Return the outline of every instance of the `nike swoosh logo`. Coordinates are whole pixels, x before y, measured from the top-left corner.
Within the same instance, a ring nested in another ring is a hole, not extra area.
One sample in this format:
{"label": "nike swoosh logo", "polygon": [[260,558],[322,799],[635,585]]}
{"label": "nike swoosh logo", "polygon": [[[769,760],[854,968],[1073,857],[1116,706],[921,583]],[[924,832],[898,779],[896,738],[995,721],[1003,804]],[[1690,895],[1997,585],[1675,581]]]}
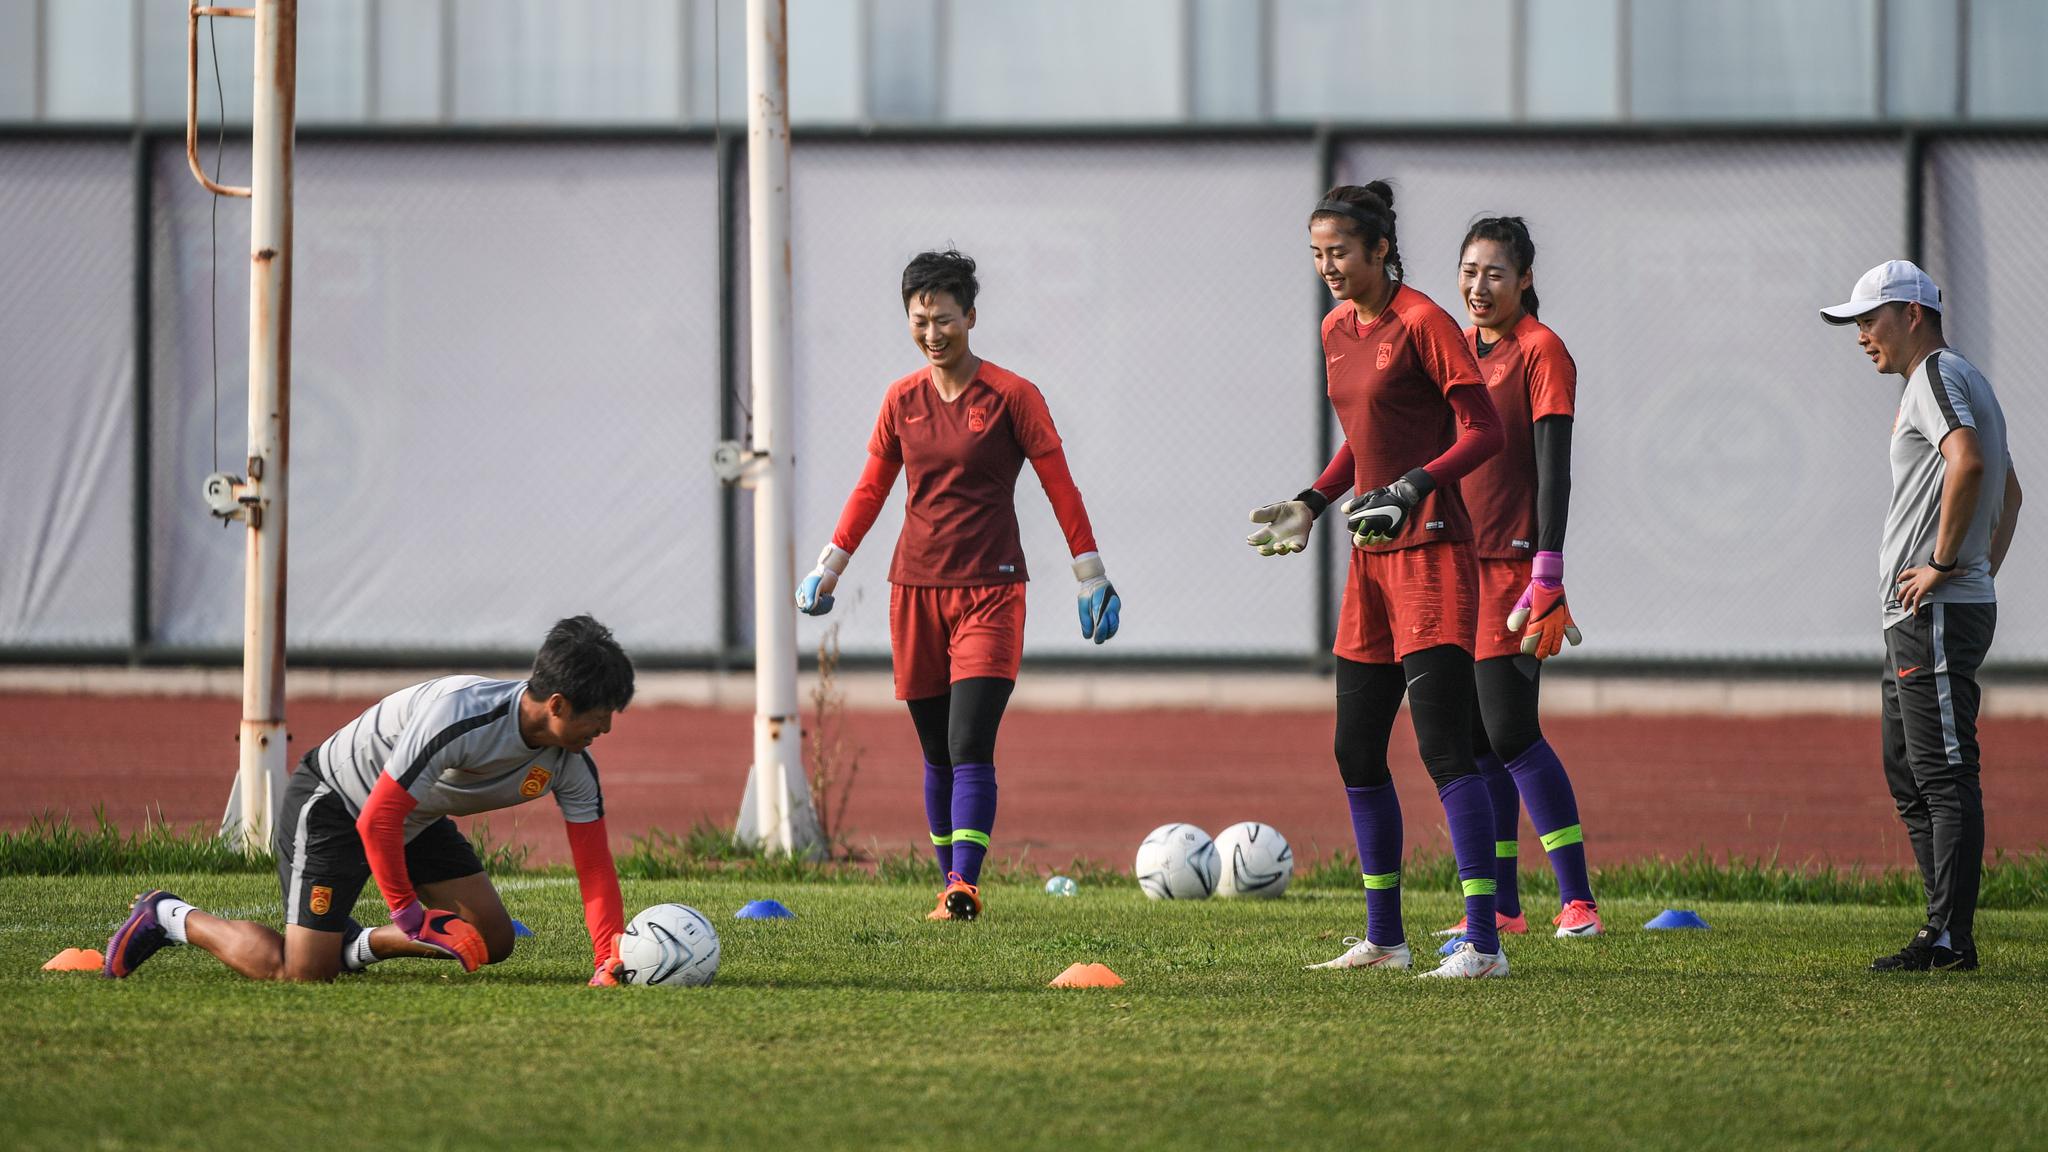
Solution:
{"label": "nike swoosh logo", "polygon": [[429,920],[429,927],[434,931],[445,935],[448,931],[448,925],[459,918],[452,914],[445,914]]}
{"label": "nike swoosh logo", "polygon": [[1407,685],[1411,688],[1431,673],[1427,671],[1419,674],[1415,677],[1406,681]]}
{"label": "nike swoosh logo", "polygon": [[1345,358],[1343,354],[1339,354],[1328,357],[1330,363],[1335,363]]}
{"label": "nike swoosh logo", "polygon": [[1910,668],[1899,669],[1896,674],[1898,678],[1902,679],[1907,677],[1913,673],[1919,671],[1924,666],[1914,666]]}
{"label": "nike swoosh logo", "polygon": [[905,416],[905,423],[917,423],[922,421],[927,417],[920,415],[916,416]]}

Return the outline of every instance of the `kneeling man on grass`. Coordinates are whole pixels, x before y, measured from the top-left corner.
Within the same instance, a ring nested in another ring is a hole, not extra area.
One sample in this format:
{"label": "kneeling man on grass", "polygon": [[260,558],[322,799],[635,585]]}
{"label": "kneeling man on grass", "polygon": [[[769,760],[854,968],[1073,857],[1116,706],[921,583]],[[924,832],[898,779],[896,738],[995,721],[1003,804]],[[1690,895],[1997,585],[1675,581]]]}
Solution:
{"label": "kneeling man on grass", "polygon": [[[449,817],[508,808],[551,793],[564,816],[595,958],[594,986],[614,984],[615,940],[623,928],[622,898],[607,840],[598,774],[587,750],[633,697],[634,668],[608,629],[587,615],[559,621],[545,639],[528,680],[505,681],[465,675],[436,678],[389,695],[307,755],[289,780],[273,838],[287,926],[282,936],[266,924],[213,916],[160,889],[142,894],[106,948],[104,975],[122,979],[168,943],[196,945],[252,980],[326,981],[384,959],[406,956],[457,960],[466,972],[507,959],[515,945],[512,922],[469,842]],[[350,916],[365,881],[374,875],[391,911],[391,924],[367,930]]]}

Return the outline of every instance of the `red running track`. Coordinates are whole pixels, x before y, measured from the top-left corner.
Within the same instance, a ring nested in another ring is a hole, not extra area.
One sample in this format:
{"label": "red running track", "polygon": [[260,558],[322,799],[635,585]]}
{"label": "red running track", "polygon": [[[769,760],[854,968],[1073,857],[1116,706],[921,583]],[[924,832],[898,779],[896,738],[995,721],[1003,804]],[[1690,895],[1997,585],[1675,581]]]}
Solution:
{"label": "red running track", "polygon": [[[1549,720],[1546,730],[1574,777],[1594,863],[1708,851],[1715,856],[1909,866],[1910,856],[1883,784],[1874,717],[1579,716]],[[1331,746],[1334,720],[1326,713],[1155,711],[1012,712],[1003,727],[996,853],[1051,867],[1081,856],[1127,868],[1140,838],[1155,825],[1182,819],[1215,831],[1245,818],[1271,823],[1311,858],[1352,843]],[[48,810],[87,820],[95,803],[128,829],[156,810],[177,826],[218,821],[234,770],[239,700],[219,698],[123,698],[0,694],[0,827],[19,827]],[[594,747],[618,844],[652,827],[681,832],[700,819],[729,824],[739,803],[751,750],[751,716],[742,712],[678,706],[640,706],[621,714],[613,732]],[[857,847],[928,844],[922,810],[921,757],[907,716],[893,711],[847,713],[847,743],[861,752],[846,822]],[[1981,736],[1989,848],[2026,852],[2048,845],[2048,719],[2003,719],[1985,723]],[[1442,815],[1404,723],[1397,726],[1392,759],[1412,849],[1448,851]],[[492,836],[531,844],[540,860],[567,860],[554,805],[543,801],[494,816]],[[293,700],[294,757],[372,701]],[[1523,859],[1534,861],[1540,851],[1524,819]]]}

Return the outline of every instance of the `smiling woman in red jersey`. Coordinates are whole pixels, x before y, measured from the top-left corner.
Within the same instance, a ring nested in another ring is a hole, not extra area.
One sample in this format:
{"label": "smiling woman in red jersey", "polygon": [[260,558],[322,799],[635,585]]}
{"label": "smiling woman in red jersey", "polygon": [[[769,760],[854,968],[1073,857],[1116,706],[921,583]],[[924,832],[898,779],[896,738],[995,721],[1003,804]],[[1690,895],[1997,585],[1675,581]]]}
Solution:
{"label": "smiling woman in red jersey", "polygon": [[903,272],[902,295],[911,337],[927,364],[890,385],[870,440],[868,462],[828,545],[797,591],[797,609],[813,616],[830,611],[837,580],[881,510],[899,472],[906,474],[906,517],[889,573],[891,640],[896,696],[908,705],[924,754],[926,810],[944,885],[930,919],[973,920],[982,912],[977,877],[989,847],[996,807],[994,752],[997,730],[1018,673],[1025,617],[1026,570],[1014,505],[1015,480],[1028,459],[1046,492],[1072,553],[1082,635],[1100,645],[1119,628],[1120,599],[1106,577],[1083,501],[1070,475],[1057,430],[1041,393],[1032,383],[975,355],[969,346],[978,289],[973,260],[951,250],[919,254]]}
{"label": "smiling woman in red jersey", "polygon": [[[1525,802],[1559,883],[1561,909],[1552,922],[1561,938],[1598,936],[1604,931],[1590,887],[1575,794],[1563,765],[1541,732],[1538,716],[1540,662],[1581,637],[1564,598],[1562,553],[1570,492],[1570,464],[1577,368],[1560,338],[1537,319],[1539,301],[1534,285],[1535,244],[1520,217],[1491,217],[1473,223],[1460,246],[1460,293],[1473,324],[1465,332],[1503,425],[1503,452],[1476,468],[1462,484],[1474,524],[1480,588],[1475,677],[1481,722],[1473,731],[1477,762],[1492,798],[1496,822],[1497,924],[1503,932],[1526,933],[1517,884],[1519,813]],[[1461,921],[1445,934],[1462,934],[1468,925]]]}
{"label": "smiling woman in red jersey", "polygon": [[1316,516],[1341,495],[1353,542],[1334,651],[1338,659],[1336,756],[1345,784],[1367,895],[1367,931],[1344,954],[1315,968],[1407,968],[1413,963],[1400,916],[1402,821],[1387,762],[1388,739],[1405,694],[1420,753],[1444,805],[1470,921],[1484,927],[1470,934],[1428,975],[1460,978],[1505,977],[1508,965],[1495,936],[1493,818],[1488,792],[1474,764],[1471,737],[1475,711],[1472,669],[1477,587],[1470,520],[1457,482],[1501,447],[1497,419],[1471,353],[1454,319],[1403,281],[1391,187],[1375,183],[1333,188],[1311,212],[1308,235],[1315,266],[1337,302],[1321,326],[1329,393],[1345,439],[1323,476],[1296,497],[1252,512],[1261,527],[1247,541],[1269,556],[1302,549]]}

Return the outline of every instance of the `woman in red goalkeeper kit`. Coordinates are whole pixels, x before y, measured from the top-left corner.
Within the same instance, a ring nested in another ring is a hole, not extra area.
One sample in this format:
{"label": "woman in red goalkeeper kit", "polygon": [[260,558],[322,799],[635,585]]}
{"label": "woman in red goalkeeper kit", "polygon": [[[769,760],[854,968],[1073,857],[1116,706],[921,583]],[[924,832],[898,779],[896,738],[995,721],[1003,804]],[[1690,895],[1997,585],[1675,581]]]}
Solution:
{"label": "woman in red goalkeeper kit", "polygon": [[[1590,887],[1575,793],[1561,761],[1544,736],[1538,718],[1540,662],[1581,639],[1565,598],[1563,547],[1570,493],[1570,468],[1577,368],[1560,337],[1536,318],[1539,305],[1533,275],[1536,245],[1520,217],[1490,217],[1472,223],[1460,248],[1459,289],[1473,325],[1465,331],[1503,425],[1504,450],[1469,474],[1461,485],[1473,519],[1480,585],[1475,677],[1481,723],[1473,731],[1479,769],[1495,806],[1496,924],[1502,933],[1526,933],[1517,882],[1520,809],[1525,803],[1559,884],[1560,910],[1552,920],[1557,938],[1596,937],[1604,931]],[[1462,920],[1441,935],[1462,935],[1468,926]]]}
{"label": "woman in red goalkeeper kit", "polygon": [[1472,670],[1478,584],[1469,518],[1457,482],[1501,447],[1499,422],[1470,350],[1452,317],[1403,281],[1391,187],[1377,182],[1331,189],[1309,215],[1309,240],[1315,265],[1337,303],[1321,325],[1329,394],[1345,440],[1320,478],[1296,497],[1255,510],[1251,518],[1263,526],[1247,538],[1265,556],[1301,551],[1317,516],[1339,496],[1353,542],[1334,650],[1337,660],[1335,753],[1345,785],[1367,896],[1366,932],[1341,956],[1313,967],[1408,969],[1413,963],[1401,918],[1402,818],[1386,758],[1392,727],[1405,696],[1420,753],[1444,807],[1472,930],[1429,976],[1452,978],[1502,978],[1509,969],[1495,932],[1493,818],[1488,790],[1475,765],[1471,741],[1475,710]]}
{"label": "woman in red goalkeeper kit", "polygon": [[1100,645],[1117,632],[1121,601],[1106,576],[1087,513],[1044,398],[1032,383],[973,354],[969,345],[978,288],[974,261],[954,250],[921,253],[905,267],[901,289],[910,335],[927,364],[889,386],[871,437],[867,465],[814,569],[799,584],[796,607],[810,616],[830,612],[838,579],[882,508],[899,473],[906,474],[906,516],[890,568],[890,626],[895,695],[907,704],[923,750],[926,812],[944,886],[929,919],[974,920],[983,910],[978,884],[996,813],[995,748],[998,728],[1018,674],[1024,629],[1026,570],[1014,504],[1015,483],[1027,459],[1050,500],[1072,555],[1082,636]]}

